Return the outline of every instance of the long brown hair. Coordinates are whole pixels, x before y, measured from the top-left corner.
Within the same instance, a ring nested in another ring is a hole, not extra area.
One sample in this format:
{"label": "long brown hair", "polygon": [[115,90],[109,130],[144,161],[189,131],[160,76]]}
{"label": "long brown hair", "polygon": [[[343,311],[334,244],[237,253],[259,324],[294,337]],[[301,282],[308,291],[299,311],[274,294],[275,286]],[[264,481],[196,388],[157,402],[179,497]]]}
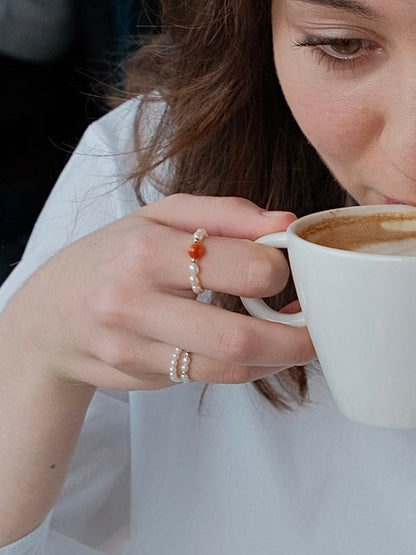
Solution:
{"label": "long brown hair", "polygon": [[[127,69],[127,93],[132,96],[145,95],[137,122],[139,126],[144,107],[151,102],[163,100],[165,108],[160,120],[144,149],[138,139],[137,150],[139,158],[136,176],[139,199],[141,181],[165,160],[175,160],[167,181],[156,184],[165,193],[186,192],[198,195],[242,196],[265,208],[288,210],[300,215],[341,205],[346,201],[343,192],[299,129],[286,103],[277,79],[273,62],[270,0],[161,0],[161,30],[129,59]],[[288,408],[291,401],[302,402],[307,396],[307,380],[304,368],[298,367],[280,373],[273,378],[255,381],[256,387],[278,408]],[[214,295],[214,301],[231,310],[244,311],[238,298],[227,295]],[[296,297],[291,283],[278,298],[269,300],[272,305],[279,307]]]}

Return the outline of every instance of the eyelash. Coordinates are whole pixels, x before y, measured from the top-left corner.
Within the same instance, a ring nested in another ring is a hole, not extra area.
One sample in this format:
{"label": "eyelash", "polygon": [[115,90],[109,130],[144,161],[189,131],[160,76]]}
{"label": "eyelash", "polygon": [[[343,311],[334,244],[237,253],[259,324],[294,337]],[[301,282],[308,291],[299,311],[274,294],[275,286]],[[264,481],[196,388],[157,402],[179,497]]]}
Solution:
{"label": "eyelash", "polygon": [[[369,53],[377,49],[375,44],[369,40],[356,38],[332,38],[307,35],[296,41],[294,45],[300,47],[308,47],[316,57],[318,64],[323,63],[329,70],[336,70],[355,69],[356,65],[365,61]],[[357,54],[348,55],[336,54],[336,51],[332,54],[324,47],[331,48],[350,45],[356,41],[360,46]]]}

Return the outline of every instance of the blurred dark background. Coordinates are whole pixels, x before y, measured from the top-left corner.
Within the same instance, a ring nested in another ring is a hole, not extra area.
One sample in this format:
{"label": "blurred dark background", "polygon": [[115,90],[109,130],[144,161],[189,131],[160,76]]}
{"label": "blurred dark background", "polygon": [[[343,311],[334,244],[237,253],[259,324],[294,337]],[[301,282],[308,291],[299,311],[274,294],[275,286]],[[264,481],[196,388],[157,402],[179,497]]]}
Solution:
{"label": "blurred dark background", "polygon": [[0,0],[0,70],[2,77],[0,98],[0,284],[19,260],[36,218],[60,172],[87,125],[106,112],[107,108],[104,98],[105,86],[113,83],[120,87],[123,78],[121,62],[134,43],[135,37],[158,30],[158,0]]}

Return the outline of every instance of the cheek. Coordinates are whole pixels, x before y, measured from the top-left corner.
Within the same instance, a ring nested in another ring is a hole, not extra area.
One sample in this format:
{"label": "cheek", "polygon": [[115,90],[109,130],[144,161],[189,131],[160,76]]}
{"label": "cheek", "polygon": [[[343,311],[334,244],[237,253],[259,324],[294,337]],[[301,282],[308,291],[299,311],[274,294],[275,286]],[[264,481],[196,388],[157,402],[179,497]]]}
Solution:
{"label": "cheek", "polygon": [[286,80],[286,84],[283,89],[287,102],[298,124],[307,138],[324,160],[347,160],[358,155],[363,149],[369,138],[366,127],[364,123],[367,119],[362,110],[353,103],[346,100],[345,95],[328,94],[325,88],[312,86],[310,81],[297,80],[293,81]]}
{"label": "cheek", "polygon": [[371,107],[374,103],[374,98],[368,99],[367,91],[362,90],[358,87],[329,79],[327,74],[322,76],[321,70],[310,72],[308,67],[300,66],[289,56],[288,60],[280,58],[280,63],[275,63],[280,83],[287,102],[295,119],[307,138],[327,164],[334,170],[339,170],[335,166],[339,163],[350,163],[359,159],[372,148],[379,129],[379,119],[376,112]]}

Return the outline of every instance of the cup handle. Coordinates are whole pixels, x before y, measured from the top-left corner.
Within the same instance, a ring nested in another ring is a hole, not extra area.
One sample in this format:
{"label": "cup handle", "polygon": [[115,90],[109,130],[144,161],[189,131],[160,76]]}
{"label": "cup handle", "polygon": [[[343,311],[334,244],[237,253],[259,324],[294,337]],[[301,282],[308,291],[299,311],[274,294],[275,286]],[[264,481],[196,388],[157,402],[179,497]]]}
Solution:
{"label": "cup handle", "polygon": [[[276,311],[267,305],[262,299],[241,297],[241,301],[249,313],[253,316],[265,320],[285,324],[296,327],[306,327],[306,322],[305,317],[302,311],[292,314],[287,314]],[[287,248],[288,244],[288,239],[287,232],[277,232],[260,237],[255,242],[264,244],[278,248]]]}

